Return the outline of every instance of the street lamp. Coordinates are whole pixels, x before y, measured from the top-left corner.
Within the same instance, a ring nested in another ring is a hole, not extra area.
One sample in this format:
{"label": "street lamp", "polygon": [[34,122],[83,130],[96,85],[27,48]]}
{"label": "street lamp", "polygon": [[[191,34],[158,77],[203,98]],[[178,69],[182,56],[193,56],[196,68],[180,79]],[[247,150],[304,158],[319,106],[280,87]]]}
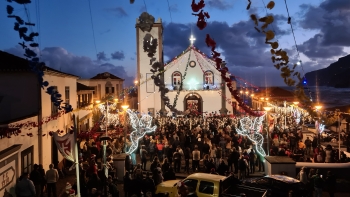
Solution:
{"label": "street lamp", "polygon": [[317,128],[318,140],[318,146],[320,146],[320,132],[318,124],[319,125],[320,124],[320,120],[319,113],[318,114],[319,110],[323,107],[322,106],[318,104],[318,105],[315,106],[317,115],[318,122],[317,126],[316,130]]}
{"label": "street lamp", "polygon": [[126,123],[126,111],[129,107],[129,105],[122,105],[122,109],[124,110],[124,152],[126,152],[126,132],[127,128]]}
{"label": "street lamp", "polygon": [[294,101],[293,104],[297,106],[299,103],[298,101]]}
{"label": "street lamp", "polygon": [[268,117],[268,112],[273,108],[271,107],[266,106],[264,107],[263,107],[266,112],[266,116],[265,114],[266,118],[267,132],[267,154],[269,157],[269,151],[270,153],[269,148],[269,137],[270,139],[269,132]]}

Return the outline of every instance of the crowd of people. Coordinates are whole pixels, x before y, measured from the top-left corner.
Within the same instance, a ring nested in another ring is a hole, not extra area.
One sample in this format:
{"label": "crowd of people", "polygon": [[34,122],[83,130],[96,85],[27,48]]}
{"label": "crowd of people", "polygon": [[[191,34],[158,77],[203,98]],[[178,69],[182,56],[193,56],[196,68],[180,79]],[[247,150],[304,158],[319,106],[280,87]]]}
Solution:
{"label": "crowd of people", "polygon": [[49,170],[45,171],[42,165],[40,164],[34,164],[32,172],[28,173],[29,172],[24,172],[17,181],[16,183],[15,192],[17,197],[41,197],[46,196],[45,193],[49,197],[54,196],[52,197],[57,197],[57,191],[56,184],[59,179],[59,174],[57,170],[55,169],[53,164],[49,164]]}
{"label": "crowd of people", "polygon": [[302,167],[296,178],[302,182],[308,190],[310,192],[310,196],[321,197],[322,197],[322,193],[326,190],[328,193],[330,197],[334,197],[334,195],[336,191],[336,177],[331,171],[327,171],[327,172],[324,177],[320,171],[321,170],[316,170],[312,168],[308,169],[304,167]]}
{"label": "crowd of people", "polygon": [[[135,181],[142,181],[141,176],[137,177],[134,172],[134,166],[140,171],[147,171],[152,172],[152,178],[155,185],[164,180],[168,180],[174,178],[174,174],[179,172],[186,173],[198,172],[217,173],[223,175],[233,172],[237,175],[239,179],[243,179],[256,171],[264,171],[264,166],[262,163],[263,157],[256,152],[254,144],[247,136],[238,133],[237,129],[240,125],[239,119],[242,117],[212,116],[203,117],[201,116],[195,116],[191,117],[156,117],[153,123],[159,127],[155,132],[144,136],[140,141],[139,149],[126,158],[127,163],[125,165],[130,177],[130,182],[135,179]],[[288,128],[282,129],[281,125],[282,120],[277,120],[274,125],[269,127],[269,133],[265,128],[260,131],[265,138],[263,146],[267,154],[267,136],[269,136],[269,155],[289,156],[297,161],[316,162],[344,162],[348,161],[344,153],[342,153],[340,159],[338,150],[328,145],[325,150],[319,144],[315,136],[312,140],[304,137],[300,125],[296,124],[291,117],[287,117]],[[98,171],[97,164],[100,163],[103,156],[101,144],[98,138],[92,139],[81,139],[80,144],[81,159],[85,162],[86,176],[88,177]],[[112,158],[114,153],[124,152],[130,144],[129,135],[124,140],[123,131],[113,136],[112,140],[108,142],[107,151],[107,164],[109,167],[110,175],[114,176]],[[87,184],[87,193],[91,194],[94,189],[101,193],[103,188],[92,188]],[[136,154],[140,157],[140,165],[136,160]],[[148,163],[151,163],[149,169],[147,169]],[[139,188],[138,192],[145,189]]]}
{"label": "crowd of people", "polygon": [[[176,118],[170,117],[155,118],[154,123],[159,127],[155,132],[145,135],[140,141],[138,150],[126,157],[125,162],[126,173],[123,179],[125,196],[147,194],[154,194],[155,186],[164,181],[175,179],[175,173],[186,173],[203,172],[222,175],[234,174],[241,180],[258,171],[264,171],[263,158],[255,148],[255,142],[245,135],[240,134],[237,130],[240,125],[239,117],[210,116],[210,117],[196,116],[192,117],[180,117]],[[120,196],[117,187],[117,179],[113,163],[113,154],[125,152],[130,145],[129,134],[125,139],[122,132],[113,136],[107,144],[106,151],[108,177],[105,176],[103,161],[103,152],[102,143],[98,136],[85,139],[79,139],[80,179],[80,191],[82,196],[96,197],[108,194],[113,197]],[[324,149],[318,144],[317,137],[304,139],[303,133],[298,125],[291,121],[287,129],[280,129],[278,122],[272,127],[265,127],[259,131],[265,138],[263,146],[265,152],[271,155],[288,156],[298,161],[315,162],[344,162],[348,161],[344,153],[339,154],[338,150],[328,146]],[[46,174],[41,165],[35,165],[33,171],[30,175],[24,174],[18,184],[18,192],[24,192],[20,189],[29,176],[33,183],[32,189],[36,196],[42,196],[44,190],[56,196],[56,189],[55,184],[58,179],[52,165]],[[140,158],[140,163],[136,159],[136,155]],[[18,196],[24,196],[28,195],[19,193]],[[267,136],[269,140],[269,147],[267,143]],[[72,188],[77,187],[76,182]]]}

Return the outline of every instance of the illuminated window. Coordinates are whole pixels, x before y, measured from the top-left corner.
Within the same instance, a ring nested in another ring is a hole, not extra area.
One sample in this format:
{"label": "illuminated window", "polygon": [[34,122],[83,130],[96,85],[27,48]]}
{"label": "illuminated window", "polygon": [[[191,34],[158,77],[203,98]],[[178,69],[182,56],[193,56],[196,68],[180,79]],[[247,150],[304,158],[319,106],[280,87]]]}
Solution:
{"label": "illuminated window", "polygon": [[213,85],[214,85],[214,76],[212,71],[206,71],[204,74],[204,84]]}
{"label": "illuminated window", "polygon": [[173,73],[172,76],[172,84],[175,85],[180,85],[182,78],[182,74],[179,72],[177,71]]}

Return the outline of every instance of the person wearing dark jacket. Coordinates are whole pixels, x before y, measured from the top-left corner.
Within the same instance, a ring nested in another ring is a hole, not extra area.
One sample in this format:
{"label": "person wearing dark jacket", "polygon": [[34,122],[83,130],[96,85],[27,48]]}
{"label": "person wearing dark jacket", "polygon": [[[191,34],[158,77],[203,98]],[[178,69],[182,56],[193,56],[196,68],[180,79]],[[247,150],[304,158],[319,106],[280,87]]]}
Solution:
{"label": "person wearing dark jacket", "polygon": [[111,197],[119,197],[119,192],[116,184],[113,183],[113,180],[111,176],[109,176],[108,179],[108,190],[111,195]]}
{"label": "person wearing dark jacket", "polygon": [[327,174],[326,180],[325,180],[328,191],[330,197],[334,197],[334,195],[336,191],[336,178],[334,174],[330,171],[328,171]]}
{"label": "person wearing dark jacket", "polygon": [[36,194],[35,187],[33,183],[29,178],[29,174],[27,173],[23,173],[20,180],[16,185],[15,190],[17,197],[29,197],[36,196]]}
{"label": "person wearing dark jacket", "polygon": [[172,167],[170,167],[168,171],[165,172],[163,176],[164,176],[164,181],[171,180],[176,180],[176,176],[174,171]]}
{"label": "person wearing dark jacket", "polygon": [[224,176],[226,171],[228,171],[228,166],[226,165],[224,160],[221,160],[221,161],[217,169],[217,171],[219,175],[223,175]]}
{"label": "person wearing dark jacket", "polygon": [[143,180],[142,184],[143,186],[142,191],[144,194],[145,196],[149,191],[152,195],[150,196],[154,196],[153,195],[155,191],[155,185],[154,181],[150,176],[150,172],[148,172],[147,171],[146,176]]}
{"label": "person wearing dark jacket", "polygon": [[137,197],[141,197],[142,191],[142,186],[143,188],[142,184],[143,182],[142,175],[138,175],[132,180],[131,181],[132,188],[130,192],[132,196],[133,195],[136,195]]}
{"label": "person wearing dark jacket", "polygon": [[130,173],[128,171],[125,174],[124,178],[123,176],[123,184],[124,196],[127,197],[131,196],[130,194],[132,186],[131,183],[132,185],[131,180]]}
{"label": "person wearing dark jacket", "polygon": [[41,191],[42,191],[41,187],[42,183],[42,177],[38,169],[39,166],[36,164],[34,164],[33,169],[33,170],[30,174],[30,179],[34,184],[36,193],[36,197],[40,197],[41,195]]}

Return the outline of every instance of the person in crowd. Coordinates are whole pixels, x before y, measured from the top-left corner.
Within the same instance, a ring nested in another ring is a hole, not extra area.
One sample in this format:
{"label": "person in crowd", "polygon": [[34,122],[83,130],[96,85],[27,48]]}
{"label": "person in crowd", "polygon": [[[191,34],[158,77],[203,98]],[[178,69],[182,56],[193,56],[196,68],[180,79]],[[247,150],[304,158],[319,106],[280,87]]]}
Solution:
{"label": "person in crowd", "polygon": [[141,164],[137,164],[133,171],[133,176],[134,178],[138,176],[141,176],[143,173],[141,166]]}
{"label": "person in crowd", "polygon": [[[224,177],[225,173],[226,172],[230,169],[229,168],[226,164],[224,160],[222,159],[220,162],[220,163],[217,169],[217,173],[220,175],[223,175]],[[214,168],[213,168],[211,169],[216,169]]]}
{"label": "person in crowd", "polygon": [[114,181],[113,180],[111,176],[108,177],[108,183],[107,181],[108,185],[108,190],[111,196],[112,197],[119,197],[119,191],[116,184],[112,182]]}
{"label": "person in crowd", "polygon": [[158,157],[160,161],[163,161],[163,154],[164,152],[163,151],[164,145],[161,140],[157,143],[156,147],[158,151]]}
{"label": "person in crowd", "polygon": [[316,170],[316,174],[312,176],[310,181],[312,181],[314,186],[314,196],[317,197],[322,197],[322,194],[324,186],[324,181],[321,174],[320,174],[319,170]]}
{"label": "person in crowd", "polygon": [[306,185],[308,184],[308,176],[306,170],[306,168],[304,167],[302,167],[297,177],[297,179],[301,182]]}
{"label": "person in crowd", "polygon": [[34,184],[36,193],[36,197],[40,197],[41,195],[42,188],[41,190],[41,188],[43,180],[42,179],[41,173],[40,173],[38,168],[40,167],[36,164],[34,164],[33,169],[33,170],[30,174],[30,179]]}
{"label": "person in crowd", "polygon": [[150,171],[153,172],[157,167],[159,163],[158,157],[156,156],[155,156],[150,166]]}
{"label": "person in crowd", "polygon": [[172,167],[171,167],[166,171],[164,172],[163,170],[164,176],[164,181],[171,180],[176,180],[176,176],[174,171]]}
{"label": "person in crowd", "polygon": [[57,170],[55,169],[53,164],[51,164],[49,165],[49,169],[46,173],[47,189],[47,191],[48,197],[50,197],[52,192],[54,197],[57,197],[56,184],[59,178],[59,175]]}
{"label": "person in crowd", "polygon": [[166,157],[163,161],[162,166],[161,164],[161,168],[162,172],[167,172],[169,170],[170,166],[169,162],[168,164],[168,160]]}
{"label": "person in crowd", "polygon": [[155,168],[152,172],[152,179],[153,179],[156,186],[161,183],[162,183],[164,179],[163,175],[161,171],[161,168]]}
{"label": "person in crowd", "polygon": [[131,196],[136,195],[137,197],[141,197],[142,195],[142,187],[143,179],[142,175],[138,175],[133,179],[131,181],[132,189],[130,191]]}
{"label": "person in crowd", "polygon": [[29,179],[29,173],[25,172],[26,173],[23,173],[19,182],[17,182],[15,189],[15,190],[17,197],[31,197],[36,196],[36,192],[34,183]]}
{"label": "person in crowd", "polygon": [[42,182],[41,183],[41,188],[40,186],[41,192],[40,190],[41,197],[43,197],[45,188],[46,188],[46,176],[44,168],[43,170],[43,165],[41,164],[38,165],[38,170],[40,174]]}
{"label": "person in crowd", "polygon": [[129,172],[132,170],[132,162],[129,155],[126,155],[125,158],[125,170]]}
{"label": "person in crowd", "polygon": [[98,193],[100,190],[101,192],[103,185],[101,179],[99,178],[97,174],[92,174],[91,178],[90,176],[88,182],[87,181],[87,186],[89,191],[87,191],[91,194],[94,192],[91,190],[96,189]]}
{"label": "person in crowd", "polygon": [[155,142],[152,138],[152,137],[151,135],[150,144],[149,142],[149,146],[148,149],[149,147],[150,161],[152,162],[154,158],[156,150]]}
{"label": "person in crowd", "polygon": [[199,163],[200,159],[200,151],[199,151],[197,146],[195,146],[194,150],[192,152],[192,157],[193,155],[192,162],[192,167],[193,171],[199,171],[200,169]]}
{"label": "person in crowd", "polygon": [[334,174],[330,171],[328,171],[327,174],[327,176],[325,180],[325,184],[330,197],[334,197],[336,192],[336,178]]}
{"label": "person in crowd", "polygon": [[147,195],[149,196],[153,196],[155,191],[155,185],[154,181],[150,176],[150,172],[146,172],[146,177],[143,179],[142,186],[143,184],[142,191],[144,195],[145,193],[146,197],[148,192],[149,193],[152,195]]}
{"label": "person in crowd", "polygon": [[123,178],[123,184],[124,196],[126,197],[130,197],[131,195],[132,186],[130,173],[127,170]]}
{"label": "person in crowd", "polygon": [[145,170],[146,170],[147,159],[147,155],[148,153],[144,144],[143,146],[142,144],[140,152],[141,159],[142,169]]}
{"label": "person in crowd", "polygon": [[244,157],[245,156],[241,156],[238,162],[238,168],[239,170],[238,175],[239,179],[243,180],[244,178],[245,180],[246,175],[246,171],[248,164],[247,166],[247,162]]}
{"label": "person in crowd", "polygon": [[175,172],[179,173],[181,168],[181,156],[182,156],[180,152],[179,154],[179,150],[178,147],[174,153],[173,152],[174,167]]}
{"label": "person in crowd", "polygon": [[255,165],[256,155],[254,151],[254,149],[251,149],[250,153],[249,154],[249,163],[250,167],[249,165],[250,172],[251,174],[255,173]]}
{"label": "person in crowd", "polygon": [[189,147],[186,147],[184,152],[185,166],[185,173],[186,171],[189,175],[190,169],[189,163],[191,156],[191,152]]}

